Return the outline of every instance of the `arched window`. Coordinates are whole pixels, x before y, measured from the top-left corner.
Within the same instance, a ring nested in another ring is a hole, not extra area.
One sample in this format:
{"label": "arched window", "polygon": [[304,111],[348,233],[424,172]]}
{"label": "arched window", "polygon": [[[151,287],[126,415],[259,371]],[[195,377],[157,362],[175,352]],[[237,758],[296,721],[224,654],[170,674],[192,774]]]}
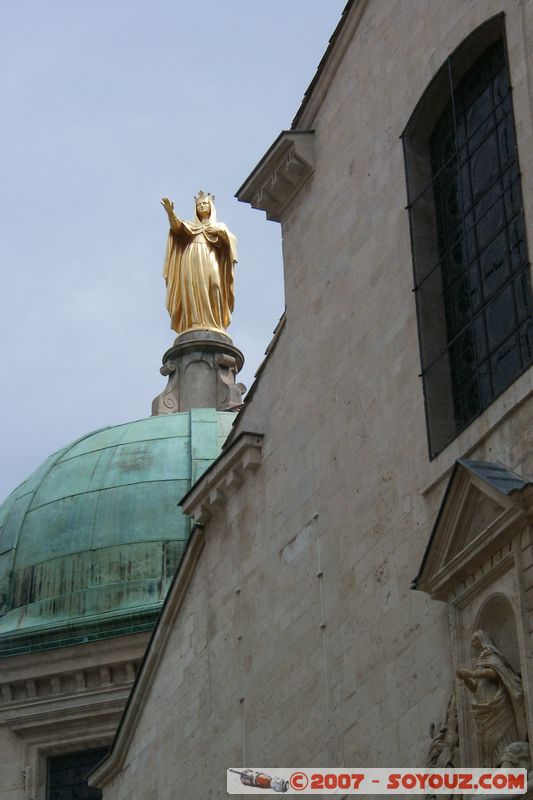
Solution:
{"label": "arched window", "polygon": [[533,362],[533,309],[511,91],[505,48],[503,16],[498,16],[481,27],[453,53],[432,82],[415,111],[403,135],[420,344],[430,454],[433,458]]}

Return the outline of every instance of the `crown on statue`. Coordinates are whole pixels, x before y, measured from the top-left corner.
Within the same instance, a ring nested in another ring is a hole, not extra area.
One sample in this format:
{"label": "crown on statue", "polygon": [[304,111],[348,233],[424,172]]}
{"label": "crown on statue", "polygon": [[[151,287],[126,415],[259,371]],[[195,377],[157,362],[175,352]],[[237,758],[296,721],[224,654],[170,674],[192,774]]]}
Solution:
{"label": "crown on statue", "polygon": [[200,190],[198,194],[194,199],[196,204],[201,201],[206,199],[212,201],[210,202],[214,204],[215,200],[215,196],[210,193],[206,193],[201,190]]}

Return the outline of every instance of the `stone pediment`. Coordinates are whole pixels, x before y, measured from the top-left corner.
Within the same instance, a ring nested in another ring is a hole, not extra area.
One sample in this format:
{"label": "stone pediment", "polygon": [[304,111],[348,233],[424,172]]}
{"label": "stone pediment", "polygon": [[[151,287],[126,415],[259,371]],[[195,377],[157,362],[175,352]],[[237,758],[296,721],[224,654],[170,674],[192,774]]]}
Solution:
{"label": "stone pediment", "polygon": [[477,570],[491,555],[502,549],[518,529],[530,521],[533,510],[533,485],[500,464],[462,459],[456,463],[442,502],[419,572],[412,587],[426,592],[436,599],[446,600],[455,585]]}

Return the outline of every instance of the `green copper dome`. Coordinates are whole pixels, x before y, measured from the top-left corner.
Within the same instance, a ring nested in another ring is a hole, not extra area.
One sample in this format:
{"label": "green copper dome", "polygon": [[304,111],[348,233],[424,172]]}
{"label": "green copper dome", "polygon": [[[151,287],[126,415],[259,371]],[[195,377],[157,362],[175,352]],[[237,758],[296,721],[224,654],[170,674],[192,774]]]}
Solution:
{"label": "green copper dome", "polygon": [[190,524],[177,507],[178,501],[218,455],[235,415],[210,409],[197,409],[187,412],[153,417],[93,432],[49,457],[33,475],[16,489],[0,507],[0,656],[41,649],[149,629],[155,621],[190,534]]}

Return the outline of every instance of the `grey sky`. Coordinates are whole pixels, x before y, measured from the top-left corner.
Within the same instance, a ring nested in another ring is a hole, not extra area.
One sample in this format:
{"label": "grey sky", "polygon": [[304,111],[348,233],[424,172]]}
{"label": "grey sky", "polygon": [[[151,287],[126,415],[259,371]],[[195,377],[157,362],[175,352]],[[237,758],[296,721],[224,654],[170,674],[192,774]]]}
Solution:
{"label": "grey sky", "polygon": [[0,89],[3,142],[0,157],[0,258],[2,281],[0,317],[1,376],[0,407],[0,501],[54,450],[95,428],[149,416],[152,397],[166,384],[158,372],[161,356],[173,341],[164,304],[164,286],[161,275],[167,227],[159,199],[165,194],[174,200],[177,215],[190,219],[198,188],[216,194],[218,216],[238,236],[240,253],[236,285],[236,309],[230,333],[248,361],[240,377],[248,386],[283,308],[280,228],[261,213],[235,201],[234,193],[282,128],[288,127],[344,7],[345,0],[209,0],[199,3],[172,0],[4,0],[0,4]]}

